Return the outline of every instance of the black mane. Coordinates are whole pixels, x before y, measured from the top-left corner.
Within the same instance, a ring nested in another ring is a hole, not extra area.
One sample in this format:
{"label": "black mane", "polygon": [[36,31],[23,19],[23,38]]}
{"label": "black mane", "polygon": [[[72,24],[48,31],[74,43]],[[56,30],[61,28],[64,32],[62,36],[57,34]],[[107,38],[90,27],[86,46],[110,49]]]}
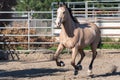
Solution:
{"label": "black mane", "polygon": [[72,15],[72,12],[71,8],[66,7],[68,10],[70,14],[70,15],[74,22],[79,23],[77,19]]}

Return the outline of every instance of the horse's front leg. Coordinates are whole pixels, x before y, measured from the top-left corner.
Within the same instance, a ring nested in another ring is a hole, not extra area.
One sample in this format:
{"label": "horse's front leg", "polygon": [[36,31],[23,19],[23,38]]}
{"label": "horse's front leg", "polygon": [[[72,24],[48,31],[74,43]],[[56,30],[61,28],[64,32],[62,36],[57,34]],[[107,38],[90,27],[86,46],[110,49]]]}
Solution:
{"label": "horse's front leg", "polygon": [[75,69],[74,74],[75,75],[79,74],[78,73],[78,68],[76,64],[75,66],[75,60],[78,53],[78,48],[76,47],[75,46],[72,50],[72,59],[71,64],[74,68]]}
{"label": "horse's front leg", "polygon": [[53,58],[56,62],[57,66],[65,66],[64,62],[63,61],[59,61],[58,58],[60,54],[64,48],[63,44],[59,44],[56,52],[55,53]]}

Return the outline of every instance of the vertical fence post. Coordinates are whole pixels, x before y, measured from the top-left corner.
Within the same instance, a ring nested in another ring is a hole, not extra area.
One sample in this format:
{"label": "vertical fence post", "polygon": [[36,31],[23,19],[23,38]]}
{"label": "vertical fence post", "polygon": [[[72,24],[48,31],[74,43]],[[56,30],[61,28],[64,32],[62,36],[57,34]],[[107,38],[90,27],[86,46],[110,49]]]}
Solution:
{"label": "vertical fence post", "polygon": [[70,2],[67,2],[67,6],[70,7]]}
{"label": "vertical fence post", "polygon": [[31,15],[30,17],[30,12],[28,12],[28,52],[30,49],[30,21]]}
{"label": "vertical fence post", "polygon": [[95,7],[95,3],[93,1],[92,6],[92,18],[94,19],[94,23],[96,23],[96,16]]}
{"label": "vertical fence post", "polygon": [[85,18],[87,21],[88,17],[88,2],[86,0],[85,5]]}
{"label": "vertical fence post", "polygon": [[54,27],[53,28],[54,17],[54,13],[53,6],[54,6],[52,2],[51,6],[52,10],[52,15],[51,13],[52,19],[52,23],[51,28],[52,34],[52,38],[53,40],[54,32],[53,34],[54,29],[53,31]]}

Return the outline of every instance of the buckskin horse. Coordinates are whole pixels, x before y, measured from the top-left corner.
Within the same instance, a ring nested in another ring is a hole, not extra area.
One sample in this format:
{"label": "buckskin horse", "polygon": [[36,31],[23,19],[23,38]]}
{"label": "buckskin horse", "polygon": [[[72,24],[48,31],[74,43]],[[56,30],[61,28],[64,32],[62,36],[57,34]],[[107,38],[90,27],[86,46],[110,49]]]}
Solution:
{"label": "buckskin horse", "polygon": [[[59,8],[57,10],[57,17],[55,23],[55,24],[57,27],[61,27],[61,30],[59,38],[60,38],[60,42],[58,46],[57,50],[54,55],[54,59],[56,62],[57,66],[63,66],[65,65],[63,61],[58,60],[58,56],[59,56],[61,52],[64,48],[68,48],[72,50],[72,56],[71,65],[73,66],[74,70],[74,75],[77,75],[79,70],[82,70],[82,66],[81,63],[85,55],[84,51],[83,49],[87,46],[89,45],[91,48],[93,54],[92,55],[92,59],[90,63],[88,71],[90,76],[92,73],[93,63],[96,57],[97,53],[96,49],[97,49],[99,44],[101,40],[100,39],[100,29],[93,23],[88,23],[80,24],[73,16],[70,8],[67,7],[66,3],[59,3]],[[75,60],[78,53],[82,54],[81,55],[81,57],[77,64],[75,64]]]}

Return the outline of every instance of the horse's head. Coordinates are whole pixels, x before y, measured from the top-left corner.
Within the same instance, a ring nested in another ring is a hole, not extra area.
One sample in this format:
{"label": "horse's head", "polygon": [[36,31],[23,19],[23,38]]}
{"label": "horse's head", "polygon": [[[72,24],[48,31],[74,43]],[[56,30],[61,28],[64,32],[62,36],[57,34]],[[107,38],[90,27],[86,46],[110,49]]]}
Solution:
{"label": "horse's head", "polygon": [[67,7],[65,3],[58,3],[59,7],[57,10],[57,17],[55,23],[56,27],[60,27],[63,22],[65,21],[67,15],[67,11],[68,12],[66,7]]}

